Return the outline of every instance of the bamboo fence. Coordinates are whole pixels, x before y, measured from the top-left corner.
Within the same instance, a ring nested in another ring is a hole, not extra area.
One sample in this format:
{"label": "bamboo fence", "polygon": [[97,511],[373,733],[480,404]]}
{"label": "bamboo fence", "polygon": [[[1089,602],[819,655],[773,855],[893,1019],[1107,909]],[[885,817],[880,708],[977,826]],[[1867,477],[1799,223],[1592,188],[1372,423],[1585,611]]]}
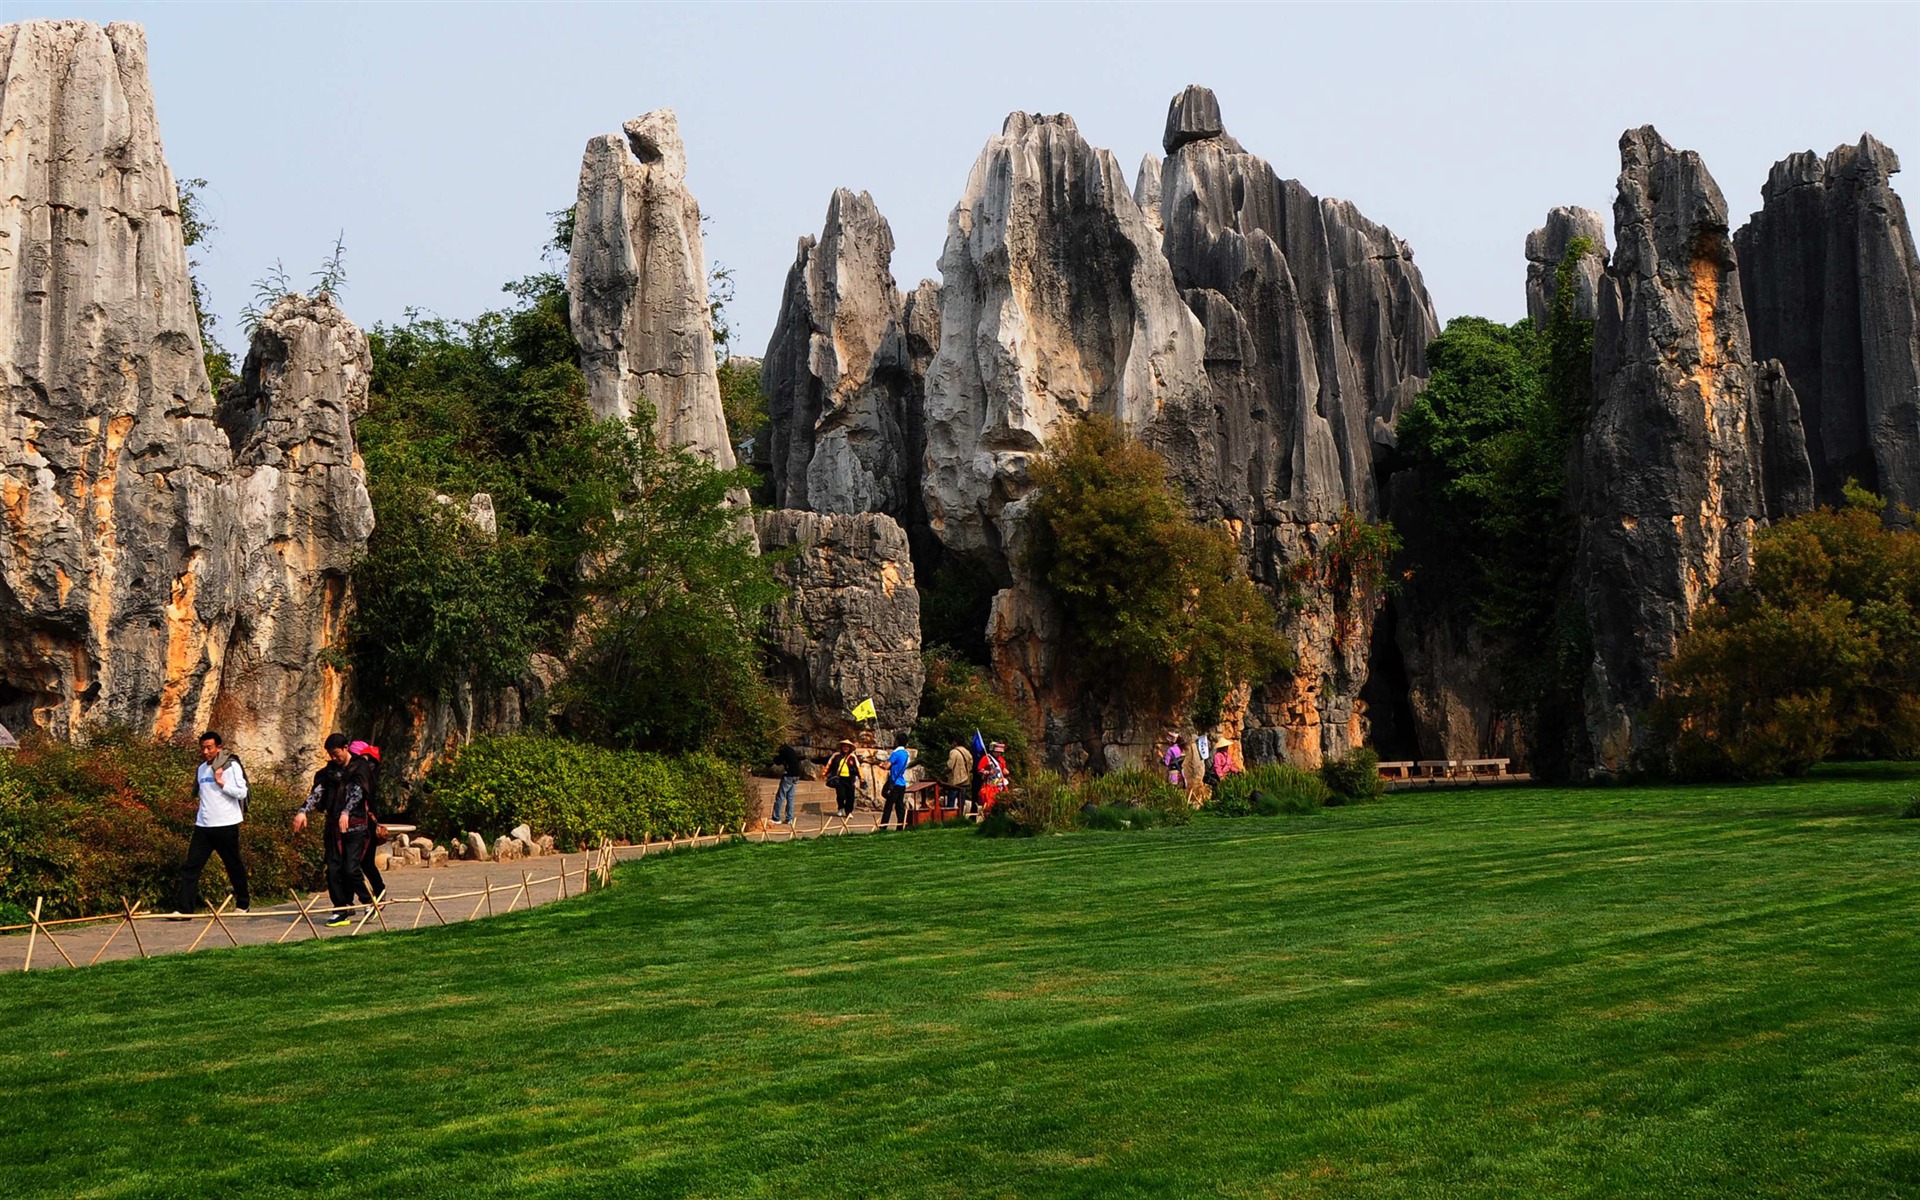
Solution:
{"label": "bamboo fence", "polygon": [[[477,900],[470,914],[452,920],[479,918],[483,909],[493,916],[496,897],[507,898],[502,914],[513,911],[522,901],[533,908],[532,888],[558,883],[558,901],[606,887],[622,851],[639,851],[633,857],[721,843],[733,836],[752,836],[723,829],[710,835],[697,828],[693,835],[618,847],[608,840],[585,854],[579,870],[570,869],[561,855],[558,874],[533,879],[522,869],[519,882],[497,886],[490,878],[482,889],[435,894],[430,879],[421,896],[389,898],[383,890],[371,906],[353,905],[367,910],[344,936],[357,936],[376,920],[382,930],[392,931],[385,912],[397,906],[414,906],[414,917],[406,929],[417,929],[430,912],[442,926],[453,923],[439,905],[462,900]],[[123,932],[129,934],[141,959],[176,950],[149,950],[139,935],[141,921],[202,922],[202,927],[185,952],[195,951],[217,929],[232,947],[241,945],[228,922],[253,919],[294,918],[274,944],[283,943],[304,926],[307,941],[324,937],[313,916],[333,909],[329,895],[316,892],[304,902],[290,890],[291,907],[239,911],[230,909],[231,896],[209,911],[182,916],[141,910],[141,904],[122,899],[119,912],[60,919],[42,919],[44,897],[37,897],[28,923],[0,926],[0,935],[25,931],[29,938],[20,971],[30,971],[42,941],[71,969],[81,966],[59,942],[54,930],[115,922],[115,927],[84,965],[94,965]],[[577,878],[577,890],[568,892]],[[760,841],[771,840],[762,832]]]}

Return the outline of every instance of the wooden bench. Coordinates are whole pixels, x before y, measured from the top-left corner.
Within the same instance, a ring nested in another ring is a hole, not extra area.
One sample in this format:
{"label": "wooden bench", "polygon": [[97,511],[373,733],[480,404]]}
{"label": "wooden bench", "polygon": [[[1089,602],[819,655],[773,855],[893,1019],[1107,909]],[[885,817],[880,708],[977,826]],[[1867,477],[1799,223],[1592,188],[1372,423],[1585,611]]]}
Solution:
{"label": "wooden bench", "polygon": [[1455,760],[1419,760],[1414,765],[1414,776],[1441,780],[1453,777],[1457,764]]}
{"label": "wooden bench", "polygon": [[1507,758],[1489,758],[1491,759],[1462,760],[1459,765],[1469,777],[1499,777],[1508,775],[1511,760]]}
{"label": "wooden bench", "polygon": [[1387,779],[1408,779],[1415,764],[1411,761],[1395,761],[1378,763],[1378,770],[1381,777]]}

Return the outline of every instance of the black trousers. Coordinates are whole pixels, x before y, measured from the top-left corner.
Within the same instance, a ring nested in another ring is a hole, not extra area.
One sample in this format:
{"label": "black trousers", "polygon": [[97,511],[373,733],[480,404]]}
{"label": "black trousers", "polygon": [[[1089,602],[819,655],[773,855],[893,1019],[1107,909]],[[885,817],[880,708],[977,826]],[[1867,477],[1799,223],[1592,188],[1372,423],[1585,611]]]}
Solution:
{"label": "black trousers", "polygon": [[365,841],[361,866],[363,878],[357,893],[358,898],[370,905],[386,890],[383,877],[375,864],[377,849],[370,835]]}
{"label": "black trousers", "polygon": [[907,811],[905,797],[906,791],[904,787],[889,781],[882,789],[884,800],[881,825],[885,826],[891,822],[897,810],[900,826],[905,827]]}
{"label": "black trousers", "polygon": [[839,815],[848,816],[853,812],[855,805],[855,789],[852,782],[848,781],[844,786],[836,783],[834,787]]}
{"label": "black trousers", "polygon": [[180,874],[176,910],[182,912],[193,912],[199,904],[199,880],[209,856],[217,852],[225,868],[237,908],[244,909],[250,907],[247,873],[240,852],[239,836],[240,824],[216,827],[195,827],[191,837],[186,864]]}
{"label": "black trousers", "polygon": [[364,886],[362,875],[363,860],[369,831],[363,827],[344,834],[335,832],[327,843],[326,868],[330,898],[337,914],[341,914],[354,905],[356,892]]}

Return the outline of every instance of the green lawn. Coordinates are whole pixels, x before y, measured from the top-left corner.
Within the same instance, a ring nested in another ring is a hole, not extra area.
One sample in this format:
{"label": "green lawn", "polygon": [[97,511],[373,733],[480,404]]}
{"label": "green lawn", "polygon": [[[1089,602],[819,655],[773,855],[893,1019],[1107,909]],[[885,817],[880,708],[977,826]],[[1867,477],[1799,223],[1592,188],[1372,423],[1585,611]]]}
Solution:
{"label": "green lawn", "polygon": [[1309,817],[1200,822],[1182,829],[995,842],[956,830],[713,851],[630,865],[598,896],[455,928],[0,978],[0,1196],[133,1196],[852,1196],[1888,1196],[1920,1194],[1920,821],[1895,818],[1920,770],[1863,767],[1792,785],[1718,789],[1506,790],[1404,796]]}

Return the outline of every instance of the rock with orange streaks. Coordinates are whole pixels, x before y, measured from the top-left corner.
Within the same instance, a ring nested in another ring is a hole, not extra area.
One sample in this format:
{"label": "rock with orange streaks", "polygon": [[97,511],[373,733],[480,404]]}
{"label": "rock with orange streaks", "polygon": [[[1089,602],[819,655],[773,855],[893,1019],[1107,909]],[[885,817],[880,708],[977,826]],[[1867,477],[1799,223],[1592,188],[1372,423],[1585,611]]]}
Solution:
{"label": "rock with orange streaks", "polygon": [[88,723],[110,722],[145,731],[177,732],[209,709],[217,676],[220,630],[233,606],[223,561],[232,536],[232,514],[220,497],[233,458],[209,389],[187,266],[176,185],[163,155],[147,71],[144,32],[136,25],[33,20],[0,28],[0,196],[0,335],[0,720],[71,736]]}
{"label": "rock with orange streaks", "polygon": [[262,319],[240,383],[217,405],[206,375],[175,185],[161,148],[139,27],[37,20],[0,29],[0,192],[15,201],[0,207],[0,720],[69,738],[108,723],[163,738],[189,736],[215,722],[258,769],[304,760],[338,715],[342,683],[330,664],[344,626],[347,565],[364,549],[373,519],[351,426],[365,406],[370,359],[365,337],[327,301],[288,297]]}
{"label": "rock with orange streaks", "polygon": [[[1625,132],[1613,221],[1618,243],[1599,289],[1593,360],[1594,401],[1580,453],[1574,493],[1580,531],[1575,578],[1586,605],[1592,648],[1586,719],[1597,769],[1628,770],[1645,746],[1643,715],[1657,695],[1657,673],[1699,606],[1742,585],[1750,575],[1752,535],[1768,519],[1768,497],[1792,491],[1807,472],[1803,442],[1794,456],[1799,414],[1785,378],[1757,373],[1724,198],[1697,154],[1669,146],[1651,126]],[[1789,479],[1767,484],[1769,456]]]}

